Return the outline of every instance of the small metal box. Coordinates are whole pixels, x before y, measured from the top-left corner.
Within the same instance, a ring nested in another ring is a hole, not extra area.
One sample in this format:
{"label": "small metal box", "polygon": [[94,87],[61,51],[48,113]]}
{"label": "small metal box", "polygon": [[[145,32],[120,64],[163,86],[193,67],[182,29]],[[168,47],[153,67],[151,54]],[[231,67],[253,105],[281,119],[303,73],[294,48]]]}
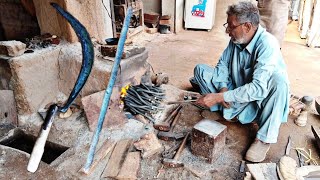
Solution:
{"label": "small metal box", "polygon": [[221,154],[223,149],[225,145],[226,138],[227,128],[226,126],[216,121],[207,119],[203,119],[194,126],[192,130],[191,143],[191,150],[192,154],[206,158],[209,163],[211,163]]}

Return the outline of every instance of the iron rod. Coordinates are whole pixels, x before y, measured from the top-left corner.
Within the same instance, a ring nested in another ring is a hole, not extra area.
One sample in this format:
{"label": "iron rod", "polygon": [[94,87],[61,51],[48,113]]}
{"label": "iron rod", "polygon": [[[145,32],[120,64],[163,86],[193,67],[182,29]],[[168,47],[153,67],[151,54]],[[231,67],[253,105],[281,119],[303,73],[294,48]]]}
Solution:
{"label": "iron rod", "polygon": [[125,18],[120,37],[114,63],[112,69],[110,79],[107,88],[105,92],[104,97],[101,108],[97,126],[94,133],[85,165],[83,171],[84,169],[84,172],[90,171],[89,170],[93,161],[94,155],[99,138],[102,127],[108,107],[113,87],[115,83],[120,63],[123,51],[124,45],[126,39],[127,33],[129,26],[132,13],[132,9],[130,6],[127,10],[127,14]]}

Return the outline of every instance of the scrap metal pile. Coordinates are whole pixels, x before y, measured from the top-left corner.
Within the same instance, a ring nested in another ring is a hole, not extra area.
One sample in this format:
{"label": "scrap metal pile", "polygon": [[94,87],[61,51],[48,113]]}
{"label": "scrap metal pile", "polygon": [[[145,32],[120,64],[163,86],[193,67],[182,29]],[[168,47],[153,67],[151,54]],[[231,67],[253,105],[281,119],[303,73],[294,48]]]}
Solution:
{"label": "scrap metal pile", "polygon": [[128,88],[127,88],[123,99],[124,103],[126,109],[135,115],[139,114],[143,116],[153,122],[155,122],[154,116],[152,115],[164,110],[164,106],[160,106],[161,102],[165,99],[165,94],[164,90],[160,87],[158,87],[141,83],[140,85],[132,86],[128,86]]}

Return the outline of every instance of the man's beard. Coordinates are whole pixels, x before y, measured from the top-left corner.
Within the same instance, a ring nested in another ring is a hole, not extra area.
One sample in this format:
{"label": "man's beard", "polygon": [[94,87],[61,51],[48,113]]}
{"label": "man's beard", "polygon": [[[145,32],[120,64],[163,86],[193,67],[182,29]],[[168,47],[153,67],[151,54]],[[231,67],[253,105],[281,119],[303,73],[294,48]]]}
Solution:
{"label": "man's beard", "polygon": [[246,42],[246,41],[244,37],[245,36],[242,36],[237,39],[235,38],[232,38],[232,42],[236,44],[245,44]]}

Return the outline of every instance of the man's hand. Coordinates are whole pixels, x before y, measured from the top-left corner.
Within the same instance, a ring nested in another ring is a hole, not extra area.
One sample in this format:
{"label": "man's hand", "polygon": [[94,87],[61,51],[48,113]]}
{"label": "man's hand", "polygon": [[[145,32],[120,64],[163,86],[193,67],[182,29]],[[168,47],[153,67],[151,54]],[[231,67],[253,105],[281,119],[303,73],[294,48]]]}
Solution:
{"label": "man's hand", "polygon": [[225,87],[220,89],[219,93],[212,93],[204,95],[198,99],[195,103],[201,105],[201,106],[210,107],[215,105],[219,103],[225,108],[230,108],[230,104],[224,101],[223,94],[224,92],[228,91],[228,88]]}
{"label": "man's hand", "polygon": [[216,105],[216,104],[224,102],[223,93],[209,93],[211,94],[206,94],[202,96],[199,98],[198,99],[195,103],[201,106],[209,107],[210,108],[212,106]]}

